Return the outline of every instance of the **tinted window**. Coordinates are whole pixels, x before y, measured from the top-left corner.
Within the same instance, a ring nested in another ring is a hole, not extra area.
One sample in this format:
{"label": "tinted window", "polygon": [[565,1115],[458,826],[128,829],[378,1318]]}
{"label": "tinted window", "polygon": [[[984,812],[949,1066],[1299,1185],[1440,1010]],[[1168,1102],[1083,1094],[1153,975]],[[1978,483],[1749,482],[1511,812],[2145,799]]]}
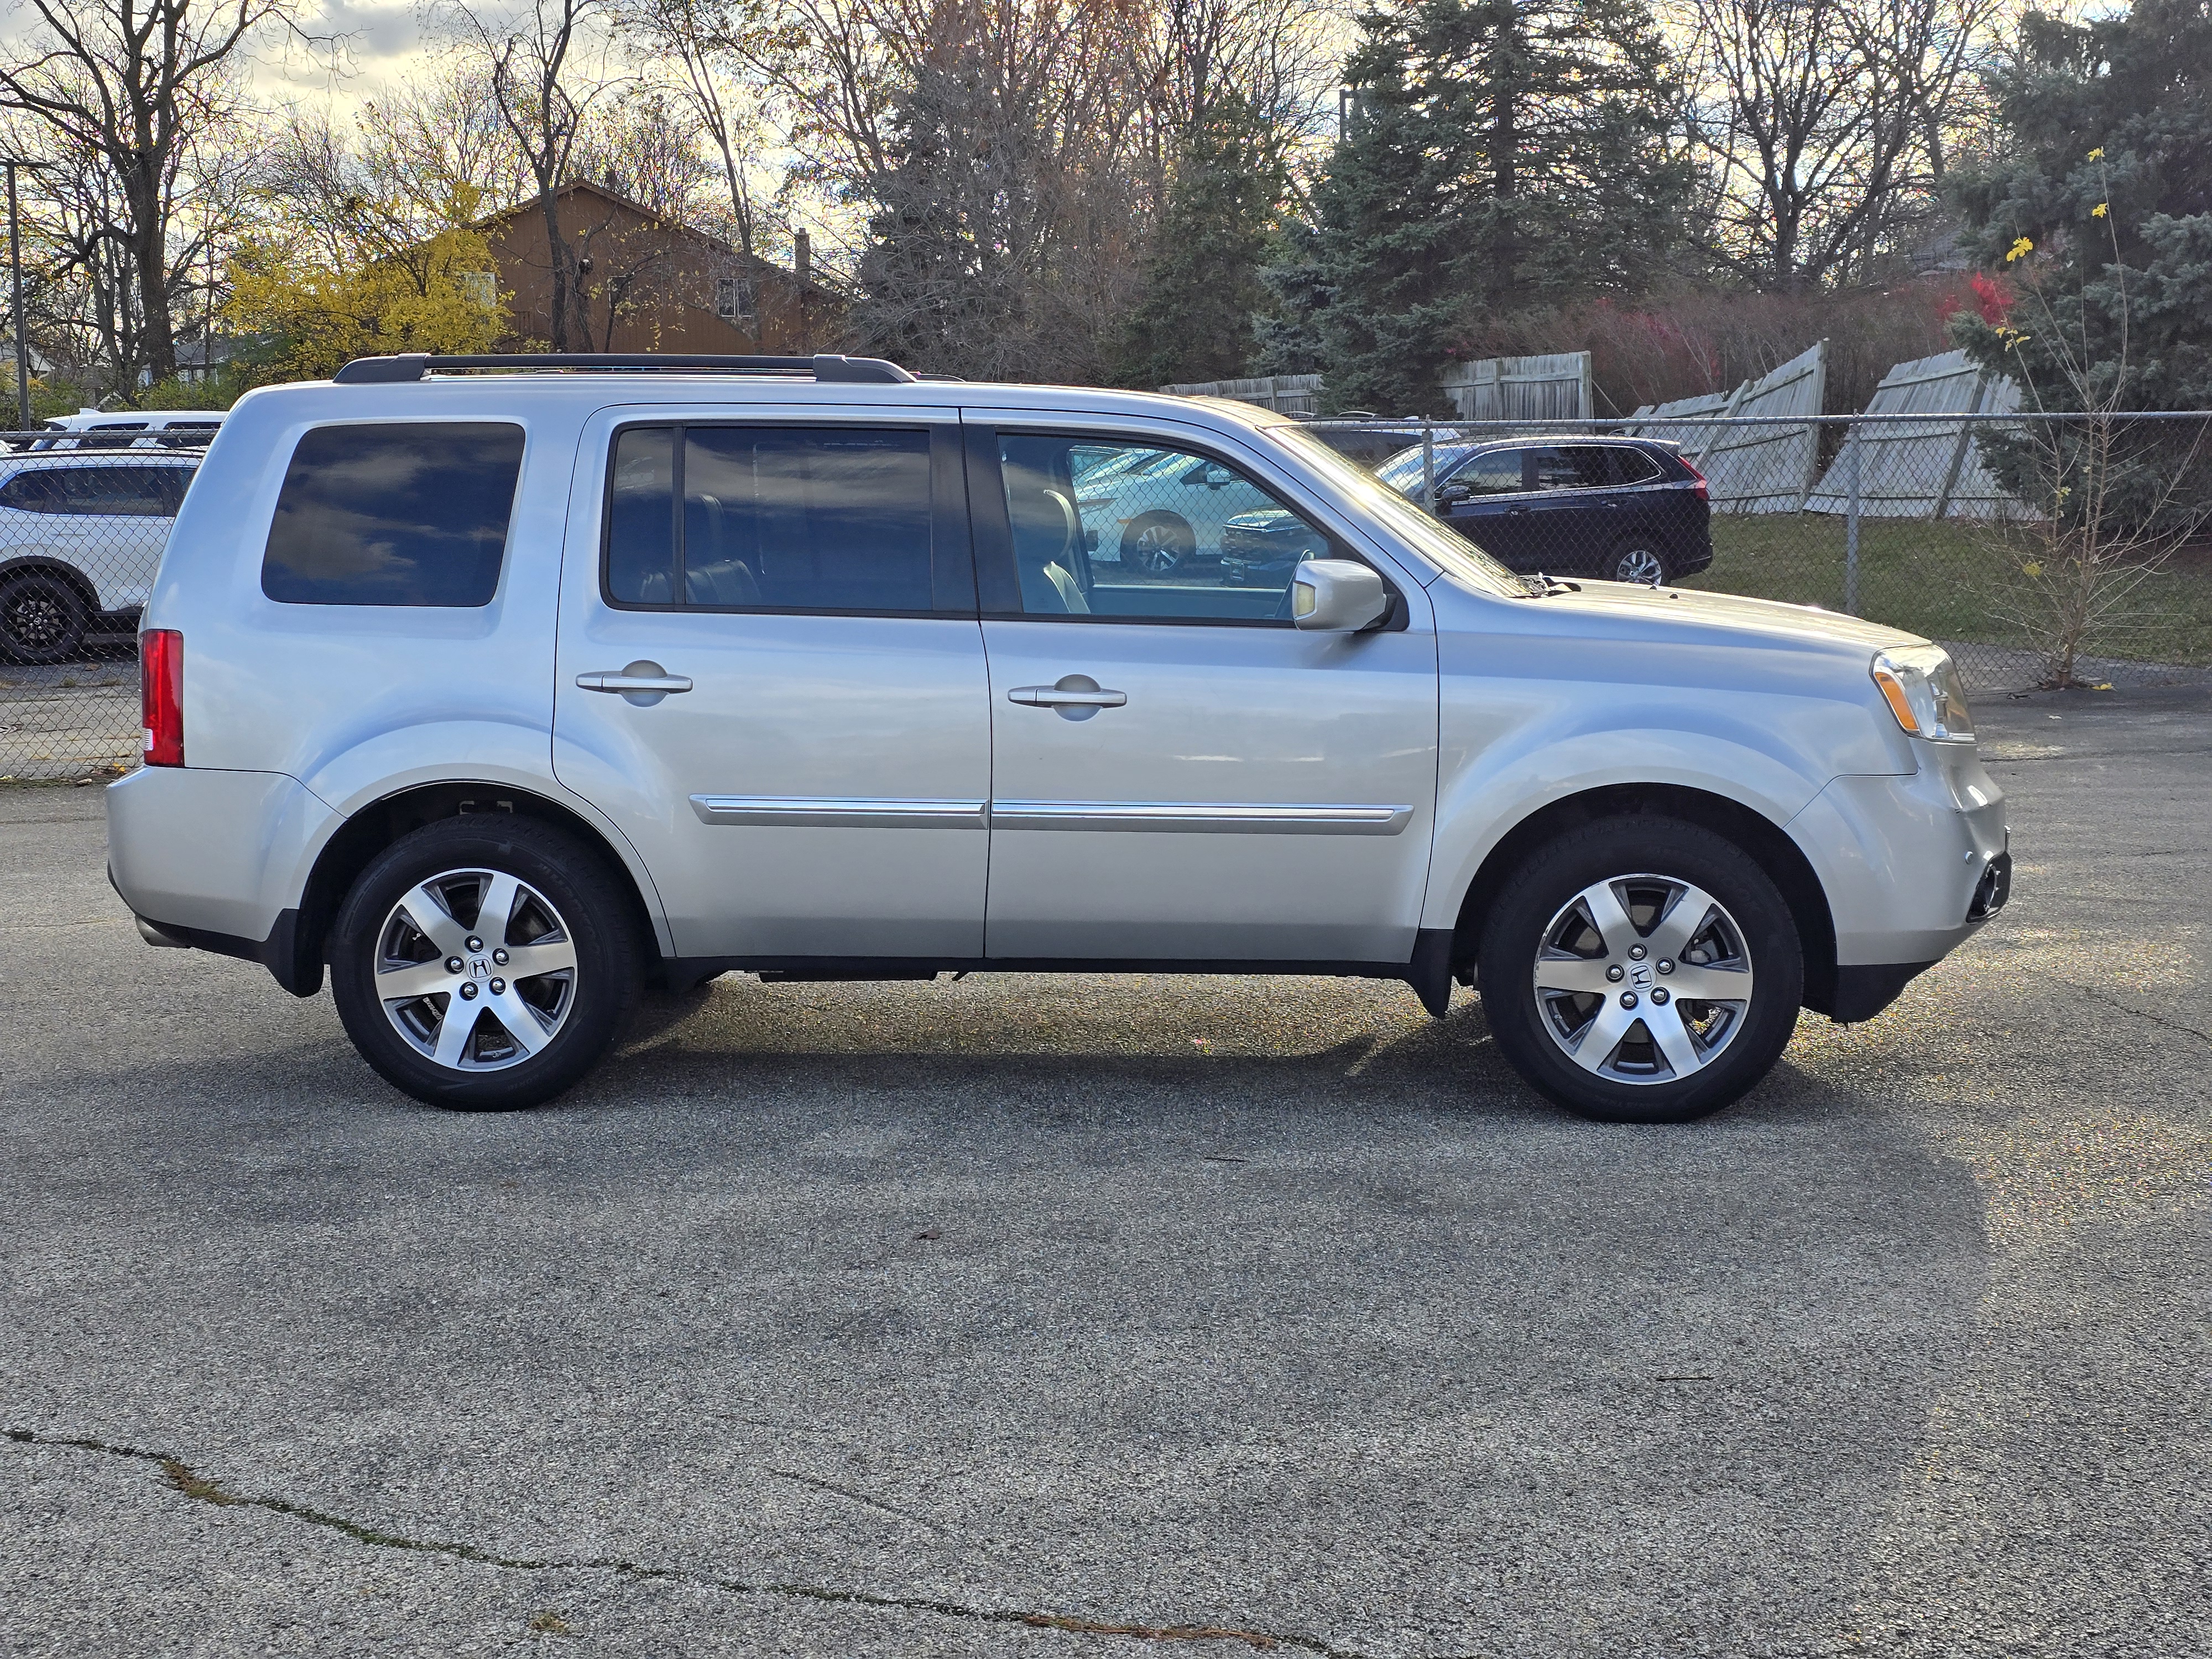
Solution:
{"label": "tinted window", "polygon": [[1474,496],[1518,492],[1523,486],[1525,451],[1513,449],[1483,453],[1474,457],[1466,465],[1450,475],[1449,482],[1454,487]]}
{"label": "tinted window", "polygon": [[191,468],[173,466],[86,466],[46,469],[19,473],[0,489],[0,504],[32,512],[100,516],[173,517],[191,478]]}
{"label": "tinted window", "polygon": [[1616,470],[1616,481],[1622,484],[1640,484],[1653,482],[1662,476],[1662,467],[1653,458],[1643,451],[1622,447],[1609,450]]}
{"label": "tinted window", "polygon": [[424,422],[335,425],[313,428],[301,437],[288,466],[267,543],[261,583],[269,598],[285,603],[472,608],[489,603],[497,586],[523,450],[523,429],[507,422]]}
{"label": "tinted window", "polygon": [[0,505],[15,510],[40,513],[64,511],[55,470],[33,470],[18,472],[0,487]]}
{"label": "tinted window", "polygon": [[923,431],[845,428],[693,428],[629,429],[618,435],[613,460],[605,567],[606,592],[617,604],[746,611],[927,611],[932,608],[930,437]]}
{"label": "tinted window", "polygon": [[1576,445],[1534,449],[1532,488],[1540,489],[1607,487],[1612,482],[1607,465],[1607,451],[1604,447]]}
{"label": "tinted window", "polygon": [[1328,535],[1238,470],[1216,459],[1152,445],[1006,434],[1000,440],[1001,474],[1024,614],[1054,617],[1089,616],[1157,621],[1285,621],[1285,592],[1297,563],[1331,555]]}
{"label": "tinted window", "polygon": [[106,516],[172,517],[178,510],[191,475],[189,469],[170,466],[101,466],[68,470],[60,475],[68,512]]}

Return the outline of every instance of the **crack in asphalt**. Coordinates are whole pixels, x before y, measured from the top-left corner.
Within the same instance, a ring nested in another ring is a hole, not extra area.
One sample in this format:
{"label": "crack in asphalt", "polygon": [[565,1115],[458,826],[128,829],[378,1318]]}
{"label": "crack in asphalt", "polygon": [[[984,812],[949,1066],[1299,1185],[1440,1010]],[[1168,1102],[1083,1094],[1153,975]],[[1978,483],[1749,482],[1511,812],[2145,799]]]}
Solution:
{"label": "crack in asphalt", "polygon": [[2212,1034],[2196,1027],[2125,1003],[2103,991],[2089,987],[2076,987],[2093,998],[2115,1009],[2148,1022],[2194,1036],[2209,1044],[2212,1044]]}
{"label": "crack in asphalt", "polygon": [[[599,1571],[641,1581],[683,1583],[738,1595],[782,1597],[830,1604],[926,1613],[971,1621],[1153,1641],[1236,1643],[1257,1651],[1292,1649],[1333,1659],[1369,1659],[1368,1656],[1306,1635],[1209,1626],[1150,1626],[1089,1620],[1071,1614],[975,1607],[923,1597],[903,1597],[830,1586],[742,1581],[682,1568],[658,1566],[614,1558],[537,1559],[507,1556],[458,1540],[417,1539],[388,1532],[283,1498],[233,1493],[169,1453],[102,1442],[93,1437],[49,1435],[9,1427],[5,1438],[18,1444],[78,1450],[155,1465],[172,1488],[188,1498],[219,1507],[255,1508],[337,1533],[373,1547],[438,1555],[470,1563],[520,1571]],[[805,1477],[787,1476],[851,1497],[850,1493]]]}

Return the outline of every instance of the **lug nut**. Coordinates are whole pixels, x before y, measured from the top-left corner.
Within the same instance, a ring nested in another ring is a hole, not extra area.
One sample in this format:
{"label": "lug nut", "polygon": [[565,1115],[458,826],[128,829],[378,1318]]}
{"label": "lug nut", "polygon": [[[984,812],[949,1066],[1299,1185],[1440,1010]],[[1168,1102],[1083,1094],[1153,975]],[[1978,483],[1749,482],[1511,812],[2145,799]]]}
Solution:
{"label": "lug nut", "polygon": [[491,994],[496,995],[504,994],[507,988],[505,980],[495,977],[489,981],[489,988]]}
{"label": "lug nut", "polygon": [[[1665,988],[1660,988],[1653,990],[1651,994],[1653,1002],[1656,1006],[1665,1006],[1670,1000],[1670,994]],[[495,989],[498,982],[494,981]]]}
{"label": "lug nut", "polygon": [[492,959],[495,964],[505,966],[510,959],[508,951],[503,948],[494,950],[492,956]]}
{"label": "lug nut", "polygon": [[448,957],[444,963],[446,970],[449,973],[458,975],[465,970],[465,964],[462,957],[457,956]]}
{"label": "lug nut", "polygon": [[1607,977],[1608,981],[1620,981],[1624,976],[1624,969],[1620,964],[1613,964],[1607,969]]}
{"label": "lug nut", "polygon": [[474,1000],[478,993],[477,986],[472,982],[464,982],[459,988],[459,994],[463,1000]]}
{"label": "lug nut", "polygon": [[1662,959],[1656,963],[1658,972],[1662,975],[1669,975],[1674,970],[1674,963],[1670,959]]}
{"label": "lug nut", "polygon": [[483,942],[480,937],[471,936],[465,940],[466,948],[471,951],[480,951],[483,947]]}
{"label": "lug nut", "polygon": [[1634,991],[1623,993],[1620,999],[1620,1006],[1625,1009],[1632,1009],[1638,1006],[1638,996]]}
{"label": "lug nut", "polygon": [[1631,947],[1628,953],[1632,960],[1641,961],[1644,959],[1647,954],[1646,948],[1639,944]]}

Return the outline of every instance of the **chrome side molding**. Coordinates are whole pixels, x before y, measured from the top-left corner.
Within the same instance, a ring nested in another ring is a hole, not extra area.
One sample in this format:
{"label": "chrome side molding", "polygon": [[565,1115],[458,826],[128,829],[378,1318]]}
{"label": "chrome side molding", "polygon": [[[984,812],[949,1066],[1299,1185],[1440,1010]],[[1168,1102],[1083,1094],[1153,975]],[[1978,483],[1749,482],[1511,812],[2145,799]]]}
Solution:
{"label": "chrome side molding", "polygon": [[706,824],[760,827],[982,829],[987,824],[986,804],[980,800],[908,799],[856,798],[804,798],[696,795],[689,798],[696,816]]}
{"label": "chrome side molding", "polygon": [[1011,829],[1052,830],[1102,830],[1300,835],[1396,836],[1411,822],[1415,808],[1410,805],[1246,804],[1005,801],[993,803],[989,812],[993,824]]}

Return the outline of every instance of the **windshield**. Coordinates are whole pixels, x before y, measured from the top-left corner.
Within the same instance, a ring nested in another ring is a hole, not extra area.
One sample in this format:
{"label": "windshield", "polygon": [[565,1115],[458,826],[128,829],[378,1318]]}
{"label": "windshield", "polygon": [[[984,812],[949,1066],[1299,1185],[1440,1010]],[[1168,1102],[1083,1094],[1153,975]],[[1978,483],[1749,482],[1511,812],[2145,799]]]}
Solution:
{"label": "windshield", "polygon": [[1337,453],[1309,430],[1291,422],[1260,428],[1265,434],[1328,475],[1344,492],[1432,563],[1470,586],[1500,596],[1527,597],[1531,591],[1526,580],[1408,501],[1403,495]]}

